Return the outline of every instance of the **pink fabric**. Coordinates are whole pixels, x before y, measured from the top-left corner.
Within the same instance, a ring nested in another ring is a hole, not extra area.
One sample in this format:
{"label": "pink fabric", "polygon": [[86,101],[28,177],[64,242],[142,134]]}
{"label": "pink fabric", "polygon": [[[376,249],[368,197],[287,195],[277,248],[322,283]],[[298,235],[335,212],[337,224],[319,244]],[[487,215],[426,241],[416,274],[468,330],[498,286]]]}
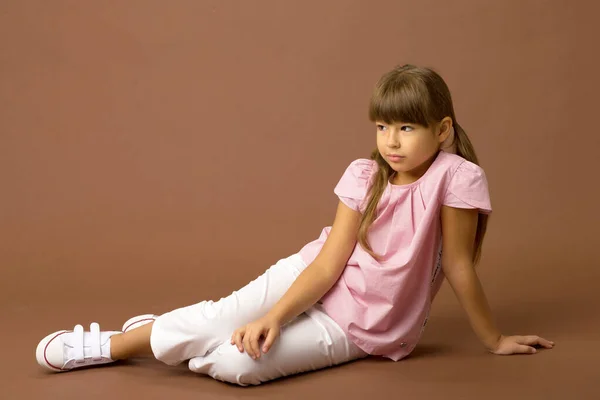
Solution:
{"label": "pink fabric", "polygon": [[[378,205],[377,216],[369,233],[369,242],[376,253],[383,257],[379,263],[357,244],[340,278],[329,292],[321,299],[325,312],[339,324],[353,342],[364,351],[373,355],[380,355],[397,361],[411,353],[421,336],[429,314],[431,304],[444,279],[440,266],[441,252],[441,235],[440,212],[442,205],[460,208],[477,208],[483,213],[492,213],[486,176],[483,169],[457,155],[440,151],[428,171],[416,182],[406,185],[394,185],[389,182]],[[366,205],[366,192],[378,167],[374,160],[358,159],[350,163],[333,192],[350,208],[363,212]],[[305,245],[299,253],[307,265],[313,261],[321,249],[332,227],[325,227],[319,238]]]}

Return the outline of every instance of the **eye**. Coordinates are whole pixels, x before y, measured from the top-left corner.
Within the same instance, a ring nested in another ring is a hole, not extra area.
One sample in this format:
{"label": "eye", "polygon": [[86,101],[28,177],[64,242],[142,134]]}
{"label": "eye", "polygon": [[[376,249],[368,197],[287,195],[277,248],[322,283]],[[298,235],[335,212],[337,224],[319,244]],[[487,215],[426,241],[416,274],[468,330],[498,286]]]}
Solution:
{"label": "eye", "polygon": [[378,131],[382,131],[386,129],[387,127],[381,124],[377,124],[376,126]]}
{"label": "eye", "polygon": [[401,127],[401,130],[408,132],[412,131],[413,129],[413,127],[406,125],[405,125]]}

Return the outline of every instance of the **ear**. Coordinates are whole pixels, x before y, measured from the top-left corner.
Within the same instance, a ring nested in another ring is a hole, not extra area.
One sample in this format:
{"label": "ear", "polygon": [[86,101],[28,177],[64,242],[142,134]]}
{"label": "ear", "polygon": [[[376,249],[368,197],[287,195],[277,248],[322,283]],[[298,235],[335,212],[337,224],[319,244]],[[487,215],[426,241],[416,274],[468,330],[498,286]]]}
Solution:
{"label": "ear", "polygon": [[451,117],[444,117],[438,125],[438,130],[437,134],[439,143],[443,143],[447,140],[451,141],[453,138],[451,137],[453,132],[453,122]]}
{"label": "ear", "polygon": [[449,117],[447,117],[442,120],[438,126],[439,131],[438,134],[438,140],[441,142],[440,149],[448,153],[456,154],[456,146],[455,129],[453,125],[452,119]]}

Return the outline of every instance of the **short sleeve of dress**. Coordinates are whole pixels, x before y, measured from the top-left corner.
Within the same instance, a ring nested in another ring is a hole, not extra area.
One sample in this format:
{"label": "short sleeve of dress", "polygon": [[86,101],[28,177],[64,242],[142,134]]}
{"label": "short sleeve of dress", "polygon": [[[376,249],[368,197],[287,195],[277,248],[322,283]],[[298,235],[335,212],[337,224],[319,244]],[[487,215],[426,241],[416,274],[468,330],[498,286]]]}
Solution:
{"label": "short sleeve of dress", "polygon": [[376,166],[376,161],[367,159],[357,159],[348,166],[335,188],[334,192],[342,202],[352,209],[358,211],[362,211],[362,203],[366,195],[370,178]]}
{"label": "short sleeve of dress", "polygon": [[458,208],[462,208],[479,209],[480,213],[488,214],[492,211],[490,198],[487,178],[484,171],[480,166],[468,161],[464,161],[459,166],[452,177],[445,194],[443,201],[443,205]]}

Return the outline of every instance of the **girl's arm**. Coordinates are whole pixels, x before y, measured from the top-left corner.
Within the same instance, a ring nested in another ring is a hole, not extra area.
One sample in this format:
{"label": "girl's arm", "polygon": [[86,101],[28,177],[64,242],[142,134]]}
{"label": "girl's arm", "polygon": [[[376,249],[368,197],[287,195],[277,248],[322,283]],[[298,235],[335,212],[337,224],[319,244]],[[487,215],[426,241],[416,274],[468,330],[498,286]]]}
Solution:
{"label": "girl's arm", "polygon": [[446,206],[442,206],[441,216],[443,245],[442,260],[442,268],[448,280],[460,303],[467,313],[475,333],[487,349],[492,350],[496,348],[502,336],[492,318],[491,311],[480,282],[475,271],[473,260],[476,230],[478,221],[478,209],[460,209]]}
{"label": "girl's arm", "polygon": [[534,345],[540,345],[547,348],[552,348],[554,343],[535,335],[523,336],[503,336],[495,324],[481,284],[474,269],[473,255],[478,217],[478,210],[468,209],[461,209],[442,206],[441,216],[443,241],[442,267],[447,278],[460,303],[468,315],[472,328],[487,349],[491,352],[497,354],[536,353]]}
{"label": "girl's arm", "polygon": [[339,201],[335,218],[329,235],[318,255],[312,263],[306,267],[282,297],[265,316],[234,331],[231,340],[231,344],[236,344],[241,353],[245,349],[253,359],[260,358],[259,338],[266,337],[261,351],[266,353],[279,335],[280,327],[307,310],[325,295],[339,278],[356,244],[361,214]]}
{"label": "girl's arm", "polygon": [[356,244],[357,236],[361,214],[345,205],[343,202],[339,201],[335,218],[330,232],[320,252],[314,261],[301,273],[288,290],[269,312],[266,317],[275,319],[281,326],[290,321],[313,305],[325,295],[339,278]]}

